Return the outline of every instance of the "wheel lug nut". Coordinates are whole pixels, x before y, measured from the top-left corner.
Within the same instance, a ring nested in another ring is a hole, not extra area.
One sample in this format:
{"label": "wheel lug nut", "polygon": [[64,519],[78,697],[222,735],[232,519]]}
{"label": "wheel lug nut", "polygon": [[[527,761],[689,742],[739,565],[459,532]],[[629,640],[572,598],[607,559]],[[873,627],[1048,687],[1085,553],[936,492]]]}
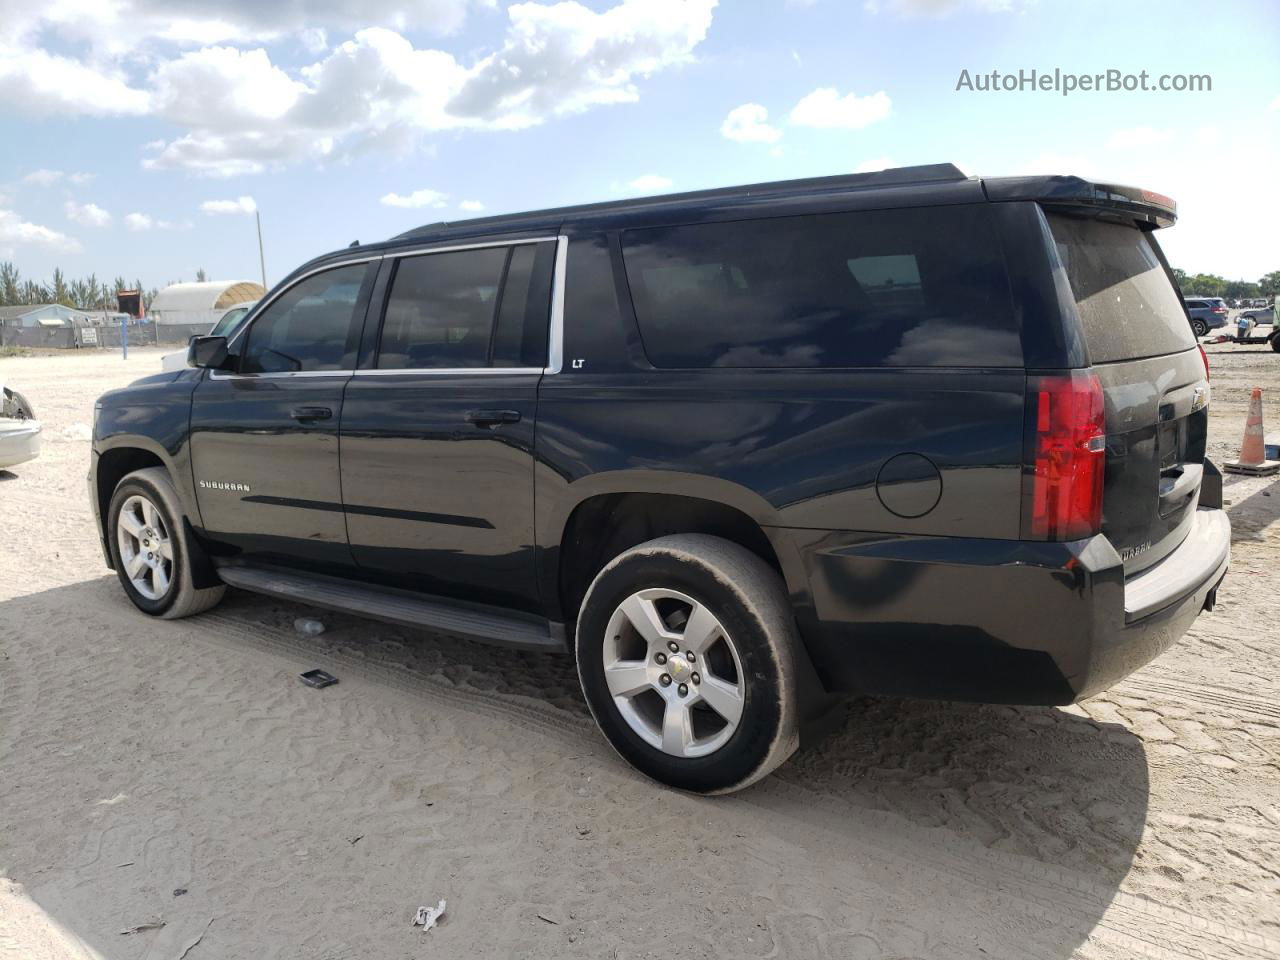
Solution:
{"label": "wheel lug nut", "polygon": [[696,659],[696,654],[692,651],[688,651],[685,655],[688,662],[693,663]]}
{"label": "wheel lug nut", "polygon": [[667,657],[665,653],[660,652],[655,655],[655,661],[660,665],[667,663]]}
{"label": "wheel lug nut", "polygon": [[660,676],[659,681],[661,685],[665,687],[671,685],[672,679],[669,675],[664,673]]}
{"label": "wheel lug nut", "polygon": [[679,653],[679,647],[677,643],[673,642],[668,642],[668,649],[673,653]]}
{"label": "wheel lug nut", "polygon": [[700,675],[696,672],[694,672],[691,677],[691,680],[694,685],[700,684]]}
{"label": "wheel lug nut", "polygon": [[679,685],[678,690],[680,696],[685,696],[688,694],[689,690],[688,686],[683,683]]}

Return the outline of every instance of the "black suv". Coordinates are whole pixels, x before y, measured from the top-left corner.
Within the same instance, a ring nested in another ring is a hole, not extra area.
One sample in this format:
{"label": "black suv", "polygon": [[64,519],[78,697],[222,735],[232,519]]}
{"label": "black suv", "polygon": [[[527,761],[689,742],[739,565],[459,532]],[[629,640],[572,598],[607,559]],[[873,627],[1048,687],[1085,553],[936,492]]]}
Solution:
{"label": "black suv", "polygon": [[147,614],[179,618],[216,604],[226,585],[522,648],[575,653],[584,694],[601,728],[623,757],[653,778],[697,792],[732,791],[765,776],[796,748],[801,719],[830,694],[846,691],[1026,704],[1066,704],[1103,690],[1171,645],[1212,602],[1228,565],[1230,533],[1217,470],[1205,458],[1209,372],[1153,230],[1175,220],[1172,200],[1144,191],[1062,177],[975,179],[942,165],[592,205],[434,226],[314,259],[273,289],[232,337],[194,340],[188,370],[147,377],[98,401],[89,489],[107,558],[131,600]]}

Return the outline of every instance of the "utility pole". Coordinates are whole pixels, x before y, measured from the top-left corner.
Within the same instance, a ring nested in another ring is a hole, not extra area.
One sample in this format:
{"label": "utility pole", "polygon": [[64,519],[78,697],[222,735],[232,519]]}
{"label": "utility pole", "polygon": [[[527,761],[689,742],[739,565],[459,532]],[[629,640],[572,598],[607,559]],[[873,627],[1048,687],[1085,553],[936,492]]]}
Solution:
{"label": "utility pole", "polygon": [[255,208],[255,217],[256,223],[260,257],[260,265],[263,290],[267,290],[267,285],[265,271],[265,261],[263,249],[260,215],[260,211]]}

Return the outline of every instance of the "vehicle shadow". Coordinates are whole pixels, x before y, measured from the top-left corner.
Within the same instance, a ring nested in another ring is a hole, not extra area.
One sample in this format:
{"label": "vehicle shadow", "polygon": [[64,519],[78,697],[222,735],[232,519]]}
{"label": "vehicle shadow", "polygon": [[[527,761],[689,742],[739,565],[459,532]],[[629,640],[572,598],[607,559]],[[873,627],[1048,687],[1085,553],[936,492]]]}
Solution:
{"label": "vehicle shadow", "polygon": [[[796,845],[812,844],[816,835],[862,859],[873,845],[899,865],[917,855],[968,888],[978,916],[974,930],[992,935],[982,943],[985,956],[1068,958],[1088,939],[1129,870],[1146,825],[1149,794],[1148,760],[1142,740],[1123,725],[1090,719],[1086,708],[1023,707],[868,697],[843,699],[805,727],[801,749],[772,776],[737,796],[739,802],[768,813],[770,824],[807,823],[817,832],[794,837]],[[228,616],[290,632],[296,616],[315,616],[327,625],[326,633],[306,639],[321,649],[413,675],[443,677],[458,688],[531,699],[589,722],[572,658],[510,650],[237,594],[224,605]],[[879,947],[867,957],[965,956],[974,952],[953,940],[946,911],[930,919],[929,904],[922,901],[910,935],[869,916],[867,934]],[[1001,914],[1020,887],[1042,913],[1044,900],[1055,903],[1051,923],[1038,923],[1012,937]],[[722,799],[696,800],[710,816]],[[929,950],[917,936],[923,927],[932,930]],[[991,882],[989,890],[973,883],[975,873]]]}

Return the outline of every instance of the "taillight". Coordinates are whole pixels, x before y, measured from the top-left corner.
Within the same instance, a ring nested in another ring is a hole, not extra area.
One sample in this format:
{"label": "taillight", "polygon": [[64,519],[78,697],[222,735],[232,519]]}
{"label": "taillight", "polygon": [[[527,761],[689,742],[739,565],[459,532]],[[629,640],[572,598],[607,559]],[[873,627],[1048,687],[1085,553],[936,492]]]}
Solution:
{"label": "taillight", "polygon": [[1214,308],[1212,312],[1216,314],[1226,315],[1228,312],[1227,308],[1219,307],[1218,308]]}
{"label": "taillight", "polygon": [[1027,377],[1027,468],[1024,474],[1024,534],[1028,539],[1075,540],[1095,535],[1101,527],[1106,435],[1102,387],[1096,375],[1081,370],[1070,373]]}
{"label": "taillight", "polygon": [[1198,349],[1201,354],[1204,367],[1206,380],[1210,380],[1210,371],[1208,358],[1203,346],[1198,344]]}

